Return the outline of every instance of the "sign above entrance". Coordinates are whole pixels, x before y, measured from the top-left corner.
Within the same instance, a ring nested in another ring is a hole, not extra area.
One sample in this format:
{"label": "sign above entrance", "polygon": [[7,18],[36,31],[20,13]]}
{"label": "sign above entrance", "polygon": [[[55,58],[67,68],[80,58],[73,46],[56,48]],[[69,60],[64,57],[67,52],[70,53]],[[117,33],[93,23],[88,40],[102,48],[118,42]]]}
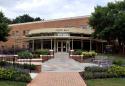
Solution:
{"label": "sign above entrance", "polygon": [[53,33],[64,32],[71,33],[84,34],[91,34],[95,31],[93,29],[89,29],[75,28],[46,28],[44,29],[43,27],[42,29],[38,29],[29,31],[29,34],[28,35],[38,34],[45,33]]}
{"label": "sign above entrance", "polygon": [[69,29],[56,29],[56,31],[69,31]]}

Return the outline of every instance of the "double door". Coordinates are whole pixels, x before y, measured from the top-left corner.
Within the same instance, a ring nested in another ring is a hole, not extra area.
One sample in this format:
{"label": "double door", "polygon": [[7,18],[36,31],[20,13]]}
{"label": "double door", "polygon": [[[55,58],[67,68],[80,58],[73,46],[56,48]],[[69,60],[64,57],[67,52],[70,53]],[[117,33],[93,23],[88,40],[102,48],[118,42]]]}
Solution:
{"label": "double door", "polygon": [[67,46],[67,42],[65,41],[57,41],[57,52],[67,52],[67,48],[68,50]]}

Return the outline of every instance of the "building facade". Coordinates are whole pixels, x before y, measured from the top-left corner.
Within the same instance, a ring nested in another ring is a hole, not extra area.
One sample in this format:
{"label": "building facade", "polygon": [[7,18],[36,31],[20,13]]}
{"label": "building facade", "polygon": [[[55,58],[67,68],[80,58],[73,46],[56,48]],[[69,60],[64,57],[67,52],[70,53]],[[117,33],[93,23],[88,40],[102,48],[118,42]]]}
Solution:
{"label": "building facade", "polygon": [[[15,24],[9,25],[10,29],[11,27],[10,35],[7,42],[1,42],[0,45],[0,49],[2,53],[4,51],[9,52],[13,52],[18,50],[16,49],[28,49],[32,51],[36,50],[37,49],[52,49],[56,52],[67,52],[72,49],[76,49],[91,50],[102,51],[104,46],[103,43],[105,42],[101,40],[92,39],[91,36],[91,35],[94,31],[93,29],[89,27],[88,22],[89,22],[88,19],[90,17],[84,16],[80,16],[82,17],[65,18],[61,19],[47,20],[42,21],[25,23]],[[98,44],[98,48],[97,46]]]}

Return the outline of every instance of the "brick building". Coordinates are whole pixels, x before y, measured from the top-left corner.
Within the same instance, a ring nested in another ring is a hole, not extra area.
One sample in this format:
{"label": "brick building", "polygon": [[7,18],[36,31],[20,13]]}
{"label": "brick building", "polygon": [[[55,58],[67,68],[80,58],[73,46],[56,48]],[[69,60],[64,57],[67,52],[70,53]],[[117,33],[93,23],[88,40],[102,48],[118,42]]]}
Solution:
{"label": "brick building", "polygon": [[[33,22],[24,23],[14,24],[9,25],[10,29],[11,27],[10,35],[7,42],[1,42],[0,44],[0,48],[1,52],[6,51],[6,52],[18,50],[16,49],[29,49],[32,51],[36,50],[37,49],[44,49],[42,48],[52,49],[56,52],[68,52],[68,50],[73,49],[78,49],[91,50],[93,49],[99,51],[103,51],[103,41],[99,40],[97,40],[93,39],[89,36],[95,31],[89,27],[88,22],[89,22],[88,19],[90,17],[86,16],[82,16],[78,17],[66,18],[60,19],[48,20]],[[98,47],[96,46],[97,44],[98,46]]]}

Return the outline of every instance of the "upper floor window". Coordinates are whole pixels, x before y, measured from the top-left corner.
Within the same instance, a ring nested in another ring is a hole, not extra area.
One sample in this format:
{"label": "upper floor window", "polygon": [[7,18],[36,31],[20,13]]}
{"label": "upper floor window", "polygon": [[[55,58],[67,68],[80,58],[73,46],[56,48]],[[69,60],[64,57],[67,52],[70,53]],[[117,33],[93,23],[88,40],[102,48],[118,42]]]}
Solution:
{"label": "upper floor window", "polygon": [[23,30],[23,35],[27,35],[29,32],[29,30]]}
{"label": "upper floor window", "polygon": [[15,36],[15,31],[12,31],[12,36]]}
{"label": "upper floor window", "polygon": [[16,31],[15,35],[18,36],[20,35],[20,32],[18,31]]}

